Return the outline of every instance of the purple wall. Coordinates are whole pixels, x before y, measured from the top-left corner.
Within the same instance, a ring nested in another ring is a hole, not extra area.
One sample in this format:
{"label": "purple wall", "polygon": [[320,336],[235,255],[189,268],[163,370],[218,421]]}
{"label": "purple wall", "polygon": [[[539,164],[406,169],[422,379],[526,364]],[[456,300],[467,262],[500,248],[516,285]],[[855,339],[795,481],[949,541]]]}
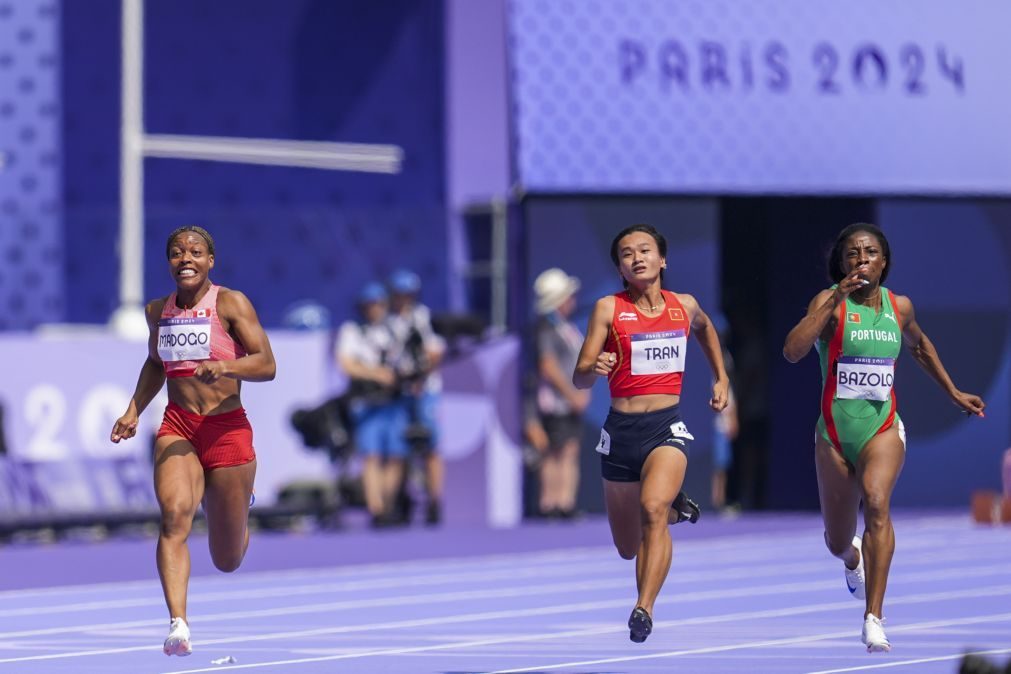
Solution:
{"label": "purple wall", "polygon": [[63,282],[64,249],[59,209],[61,182],[60,168],[61,146],[59,78],[61,17],[58,4],[41,0],[0,3],[0,329],[26,329],[43,322],[58,320],[64,311]]}

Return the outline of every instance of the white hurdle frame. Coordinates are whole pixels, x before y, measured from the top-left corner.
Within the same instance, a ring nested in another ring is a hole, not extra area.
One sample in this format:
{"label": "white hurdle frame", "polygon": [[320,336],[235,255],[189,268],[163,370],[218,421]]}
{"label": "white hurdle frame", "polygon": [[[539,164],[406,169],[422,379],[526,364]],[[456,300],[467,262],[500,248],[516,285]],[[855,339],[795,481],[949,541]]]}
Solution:
{"label": "white hurdle frame", "polygon": [[119,250],[120,259],[119,304],[111,319],[112,328],[122,336],[143,339],[148,334],[143,309],[144,247],[144,158],[184,159],[333,170],[395,174],[400,172],[404,156],[403,148],[395,145],[249,138],[146,134],[144,130],[143,92],[144,88],[144,0],[122,0],[121,44],[122,48],[120,217]]}

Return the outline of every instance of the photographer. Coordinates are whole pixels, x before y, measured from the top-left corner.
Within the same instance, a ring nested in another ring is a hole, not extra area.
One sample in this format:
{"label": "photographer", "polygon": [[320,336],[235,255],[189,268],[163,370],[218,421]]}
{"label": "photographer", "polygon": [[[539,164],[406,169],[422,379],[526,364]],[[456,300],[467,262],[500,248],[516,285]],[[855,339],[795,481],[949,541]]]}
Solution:
{"label": "photographer", "polygon": [[364,457],[362,483],[367,509],[372,517],[372,525],[378,527],[398,523],[392,512],[393,503],[403,481],[405,460],[408,448],[404,435],[406,415],[399,393],[400,384],[395,364],[401,349],[388,322],[388,296],[382,284],[369,282],[360,292],[358,302],[361,320],[344,322],[339,329],[336,345],[337,361],[350,380],[348,395],[351,399],[351,410],[355,427],[355,444]]}
{"label": "photographer", "polygon": [[427,504],[425,522],[431,525],[440,523],[442,510],[443,466],[441,457],[436,450],[438,442],[436,409],[442,386],[441,378],[436,370],[445,350],[444,340],[433,332],[429,308],[417,301],[421,286],[418,274],[403,269],[393,272],[388,281],[388,287],[391,295],[389,325],[398,344],[401,348],[396,366],[407,425],[405,432],[408,446],[424,461]]}

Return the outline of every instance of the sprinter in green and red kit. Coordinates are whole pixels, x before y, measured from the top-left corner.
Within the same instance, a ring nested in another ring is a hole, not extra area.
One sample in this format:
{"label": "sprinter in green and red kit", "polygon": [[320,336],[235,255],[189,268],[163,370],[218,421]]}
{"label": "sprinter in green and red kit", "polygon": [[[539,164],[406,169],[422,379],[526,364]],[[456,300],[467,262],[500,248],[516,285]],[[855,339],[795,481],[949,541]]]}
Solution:
{"label": "sprinter in green and red kit", "polygon": [[[807,314],[787,336],[783,356],[796,363],[815,346],[819,353],[823,379],[821,411],[816,434],[816,466],[826,545],[832,554],[844,561],[844,574],[850,594],[865,602],[862,640],[869,652],[889,651],[891,647],[883,629],[882,607],[895,541],[890,515],[890,497],[905,459],[905,433],[898,413],[894,388],[895,362],[904,341],[916,361],[966,415],[984,417],[985,404],[978,396],[958,391],[945,370],[932,343],[917,324],[912,302],[882,286],[891,268],[890,247],[884,233],[874,225],[858,223],[842,229],[828,257],[828,275],[835,285],[821,292],[810,302]],[[864,502],[864,536],[855,537],[860,500]]]}

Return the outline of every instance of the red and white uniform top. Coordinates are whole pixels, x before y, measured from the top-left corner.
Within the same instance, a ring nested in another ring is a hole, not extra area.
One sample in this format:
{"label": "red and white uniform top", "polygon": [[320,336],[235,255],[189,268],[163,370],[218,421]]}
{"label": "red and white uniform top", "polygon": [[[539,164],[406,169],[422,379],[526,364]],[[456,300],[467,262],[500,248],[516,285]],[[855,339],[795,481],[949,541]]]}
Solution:
{"label": "red and white uniform top", "polygon": [[614,313],[604,350],[616,353],[617,360],[608,378],[611,398],[650,394],[680,394],[685,366],[686,347],[691,325],[687,313],[673,292],[661,290],[666,305],[659,316],[647,317],[639,311],[626,292],[615,293]]}
{"label": "red and white uniform top", "polygon": [[234,360],[246,355],[244,348],[221,325],[217,312],[217,300],[219,287],[213,284],[194,308],[182,309],[176,306],[176,292],[172,293],[166,301],[159,320],[157,349],[168,378],[192,376],[200,360]]}

